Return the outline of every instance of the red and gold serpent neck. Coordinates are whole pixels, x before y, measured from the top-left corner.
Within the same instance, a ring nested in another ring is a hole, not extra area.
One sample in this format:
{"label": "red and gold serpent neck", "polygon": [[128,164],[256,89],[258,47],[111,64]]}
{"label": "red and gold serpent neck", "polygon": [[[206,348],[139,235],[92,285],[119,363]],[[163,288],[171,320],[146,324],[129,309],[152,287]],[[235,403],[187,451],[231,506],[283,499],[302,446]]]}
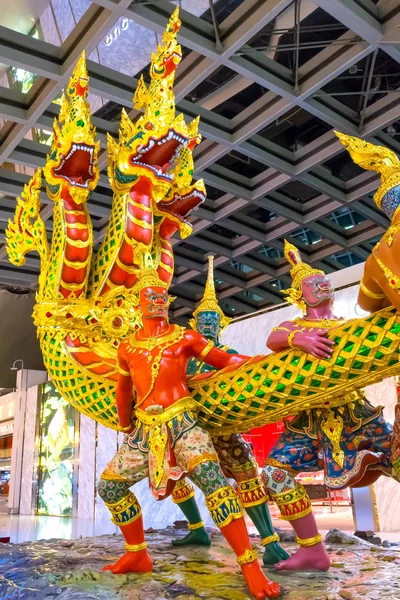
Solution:
{"label": "red and gold serpent neck", "polygon": [[138,261],[137,252],[138,249],[145,250],[151,248],[153,236],[153,215],[151,205],[153,184],[151,180],[144,176],[139,176],[139,179],[131,189],[127,199],[127,203],[124,235],[120,247],[103,286],[98,295],[103,295],[118,286],[124,286],[125,289],[131,289],[137,280]]}
{"label": "red and gold serpent neck", "polygon": [[86,296],[87,285],[89,272],[93,241],[92,228],[91,223],[85,203],[76,203],[69,194],[68,189],[64,187],[60,197],[63,199],[63,208],[65,220],[65,249],[62,261],[62,267],[59,288],[59,292],[64,298],[68,298],[73,294],[77,298]]}
{"label": "red and gold serpent neck", "polygon": [[160,226],[157,235],[160,253],[159,264],[157,271],[161,279],[165,282],[168,288],[173,278],[174,266],[174,258],[171,240],[172,235],[177,231],[179,227],[177,223],[165,217]]}

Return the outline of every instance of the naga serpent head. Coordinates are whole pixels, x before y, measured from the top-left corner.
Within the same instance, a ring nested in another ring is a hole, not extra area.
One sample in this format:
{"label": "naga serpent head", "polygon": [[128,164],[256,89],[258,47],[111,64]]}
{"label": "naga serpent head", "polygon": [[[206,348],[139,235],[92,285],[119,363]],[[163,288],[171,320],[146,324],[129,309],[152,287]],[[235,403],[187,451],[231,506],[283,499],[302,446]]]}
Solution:
{"label": "naga serpent head", "polygon": [[143,113],[134,124],[124,109],[121,114],[119,141],[115,141],[109,136],[108,140],[109,164],[109,177],[114,191],[122,191],[126,185],[132,186],[138,177],[142,176],[150,179],[153,185],[152,196],[157,200],[163,198],[167,192],[173,179],[172,165],[188,142],[188,130],[183,115],[175,116],[175,99],[173,89],[176,68],[182,57],[181,47],[177,42],[177,35],[181,24],[177,8],[170,19],[156,53],[153,54],[150,67],[150,83],[147,87],[142,76],[139,81],[134,96],[134,107],[138,110],[144,109]]}
{"label": "naga serpent head", "polygon": [[59,118],[54,120],[52,146],[44,170],[49,198],[55,200],[60,197],[62,190],[66,188],[74,201],[80,203],[85,202],[90,191],[95,189],[100,175],[97,161],[100,143],[95,141],[96,131],[91,122],[90,111],[90,106],[87,101],[88,87],[88,76],[85,59],[85,53],[83,52],[74,69],[66,91],[62,98]]}
{"label": "naga serpent head", "polygon": [[162,217],[166,217],[177,224],[181,238],[186,238],[191,234],[193,227],[189,220],[189,215],[195,210],[205,201],[206,195],[206,191],[203,179],[200,179],[192,183],[194,170],[193,151],[195,147],[201,140],[201,136],[198,132],[199,116],[188,125],[188,140],[187,144],[180,152],[172,171],[173,175],[173,181],[165,197],[157,203],[154,209],[154,215]]}

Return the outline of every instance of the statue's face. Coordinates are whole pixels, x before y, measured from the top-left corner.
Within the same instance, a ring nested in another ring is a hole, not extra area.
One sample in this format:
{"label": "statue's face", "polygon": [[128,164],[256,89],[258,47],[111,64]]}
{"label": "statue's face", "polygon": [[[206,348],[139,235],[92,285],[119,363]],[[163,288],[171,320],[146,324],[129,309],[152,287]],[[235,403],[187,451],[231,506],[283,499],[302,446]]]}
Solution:
{"label": "statue's face", "polygon": [[316,306],[328,300],[333,300],[334,296],[334,291],[328,276],[321,274],[316,274],[306,277],[302,282],[302,291],[304,300],[308,306]]}
{"label": "statue's face", "polygon": [[155,286],[153,287],[148,287],[140,290],[139,297],[139,304],[143,317],[148,318],[165,318],[168,316],[169,296],[167,290],[162,287]]}
{"label": "statue's face", "polygon": [[203,311],[198,313],[196,317],[196,327],[198,332],[206,337],[216,338],[218,335],[220,327],[220,316],[217,312],[213,311]]}

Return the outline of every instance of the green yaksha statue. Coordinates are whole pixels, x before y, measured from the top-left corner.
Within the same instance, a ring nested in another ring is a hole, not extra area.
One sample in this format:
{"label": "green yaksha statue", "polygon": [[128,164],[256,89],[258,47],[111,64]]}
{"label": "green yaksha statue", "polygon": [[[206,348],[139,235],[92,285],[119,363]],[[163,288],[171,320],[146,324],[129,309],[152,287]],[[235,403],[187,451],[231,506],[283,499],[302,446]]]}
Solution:
{"label": "green yaksha statue", "polygon": [[[274,531],[267,504],[268,498],[258,472],[258,466],[249,444],[238,433],[233,435],[213,437],[213,443],[221,464],[222,469],[227,476],[236,480],[241,503],[253,522],[262,539],[262,543],[265,548],[263,560],[265,564],[271,565],[289,557],[279,544],[279,537]],[[213,273],[213,256],[208,256],[208,275],[203,298],[194,312],[189,326],[209,339],[209,344],[232,354],[238,353],[234,350],[223,345],[220,340],[220,333],[229,323],[231,319],[226,317],[219,306],[216,296]],[[173,545],[188,545],[193,544],[209,546],[211,542],[203,524],[194,496],[195,492],[191,483],[183,480],[176,484],[172,497],[174,502],[177,503],[188,520],[189,533],[181,539],[173,541]],[[212,370],[213,367],[192,357],[188,364],[187,375],[190,376]]]}

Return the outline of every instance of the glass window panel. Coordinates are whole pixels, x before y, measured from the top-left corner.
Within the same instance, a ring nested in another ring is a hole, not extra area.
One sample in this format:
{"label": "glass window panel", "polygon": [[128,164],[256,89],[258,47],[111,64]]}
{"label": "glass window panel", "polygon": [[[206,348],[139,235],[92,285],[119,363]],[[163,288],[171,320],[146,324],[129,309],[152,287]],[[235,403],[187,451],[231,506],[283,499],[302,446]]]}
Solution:
{"label": "glass window panel", "polygon": [[51,4],[53,8],[54,14],[56,21],[58,30],[61,37],[62,42],[64,42],[73,29],[75,24],[75,20],[72,12],[71,7],[69,0],[52,0]]}
{"label": "glass window panel", "polygon": [[74,463],[75,413],[75,409],[65,401],[57,391],[52,383],[48,382],[40,386],[41,402],[39,433],[39,457],[37,507],[37,514],[61,516],[72,516],[72,508],[73,498],[72,487]]}

